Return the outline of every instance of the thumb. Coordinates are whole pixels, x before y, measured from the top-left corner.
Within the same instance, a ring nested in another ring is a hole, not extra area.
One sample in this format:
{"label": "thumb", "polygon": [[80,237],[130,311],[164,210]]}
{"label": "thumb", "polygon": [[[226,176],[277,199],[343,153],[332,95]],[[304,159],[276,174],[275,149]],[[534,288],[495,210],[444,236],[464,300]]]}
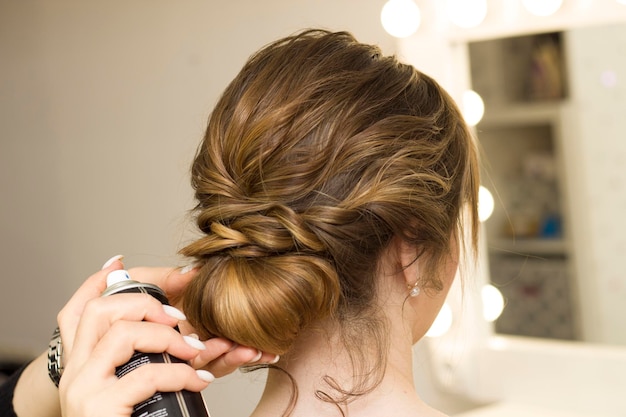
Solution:
{"label": "thumb", "polygon": [[154,284],[161,288],[166,294],[169,300],[173,303],[182,296],[184,291],[187,286],[195,276],[197,272],[197,268],[190,267],[180,268],[152,267],[139,267],[133,268],[128,271],[131,278],[137,281]]}
{"label": "thumb", "polygon": [[57,316],[57,320],[62,336],[64,349],[69,353],[73,345],[76,329],[81,316],[88,301],[99,297],[106,288],[106,278],[109,273],[114,270],[123,269],[125,265],[122,263],[123,255],[117,255],[108,260],[103,266],[101,270],[90,276],[78,289],[62,309]]}

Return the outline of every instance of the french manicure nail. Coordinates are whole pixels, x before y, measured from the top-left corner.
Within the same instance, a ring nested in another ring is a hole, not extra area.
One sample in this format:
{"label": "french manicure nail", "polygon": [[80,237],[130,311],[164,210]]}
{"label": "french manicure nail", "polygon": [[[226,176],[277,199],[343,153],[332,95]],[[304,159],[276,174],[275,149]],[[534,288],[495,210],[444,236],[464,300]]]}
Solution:
{"label": "french manicure nail", "polygon": [[206,346],[199,340],[190,336],[183,336],[183,338],[187,344],[196,349],[201,350],[205,350]]}
{"label": "french manicure nail", "polygon": [[101,269],[105,269],[112,265],[115,261],[120,260],[121,260],[125,257],[122,255],[117,255],[115,256],[114,256],[105,262]]}
{"label": "french manicure nail", "polygon": [[181,274],[185,274],[189,272],[196,267],[196,264],[194,263],[187,265],[182,268],[181,268],[180,272]]}
{"label": "french manicure nail", "polygon": [[259,350],[258,353],[253,359],[249,361],[249,363],[253,363],[259,361],[261,358],[263,354],[263,352]]}
{"label": "french manicure nail", "polygon": [[280,359],[280,355],[276,355],[274,359],[270,362],[268,363],[271,364],[276,364]]}
{"label": "french manicure nail", "polygon": [[196,375],[197,373],[198,377],[204,381],[209,383],[214,381],[215,379],[214,375],[208,371],[204,370],[196,370]]}
{"label": "french manicure nail", "polygon": [[181,321],[186,320],[186,317],[183,312],[176,308],[172,306],[168,305],[163,305],[162,307],[166,314]]}

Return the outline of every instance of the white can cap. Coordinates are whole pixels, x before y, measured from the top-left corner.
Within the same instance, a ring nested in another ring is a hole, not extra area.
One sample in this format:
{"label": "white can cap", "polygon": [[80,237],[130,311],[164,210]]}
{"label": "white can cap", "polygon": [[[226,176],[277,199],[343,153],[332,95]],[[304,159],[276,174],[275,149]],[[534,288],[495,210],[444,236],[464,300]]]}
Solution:
{"label": "white can cap", "polygon": [[114,270],[107,275],[107,287],[109,287],[119,282],[131,280],[130,276],[126,270]]}

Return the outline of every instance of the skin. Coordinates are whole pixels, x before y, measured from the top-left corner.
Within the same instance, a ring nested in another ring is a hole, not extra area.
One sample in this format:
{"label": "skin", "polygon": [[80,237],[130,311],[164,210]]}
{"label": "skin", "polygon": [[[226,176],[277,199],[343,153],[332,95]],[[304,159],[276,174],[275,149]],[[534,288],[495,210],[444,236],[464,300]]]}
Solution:
{"label": "skin", "polygon": [[[380,275],[379,305],[388,318],[391,335],[387,369],[382,383],[371,392],[349,403],[349,414],[344,407],[345,414],[351,417],[371,417],[384,415],[441,417],[443,414],[431,408],[420,399],[416,391],[413,380],[412,346],[424,336],[439,312],[456,274],[458,263],[458,249],[455,243],[451,255],[442,271],[444,289],[434,295],[424,291],[416,297],[408,297],[408,287],[414,283],[419,275],[423,260],[414,261],[417,253],[415,249],[396,239],[383,257],[383,271]],[[337,335],[325,331],[308,333],[290,353],[281,359],[280,365],[295,378],[299,391],[299,399],[292,417],[304,417],[326,415],[340,415],[335,405],[322,402],[314,396],[315,390],[325,388],[319,383],[325,375],[332,375],[336,380],[350,382],[352,373],[346,353],[337,347]],[[281,372],[270,371],[264,393],[252,417],[268,417],[276,415],[276,410],[285,410],[290,394],[289,383]]]}
{"label": "skin", "polygon": [[[47,378],[44,355],[27,368],[16,389],[14,403],[19,417],[62,415],[66,417],[99,416],[129,417],[134,405],[156,392],[184,389],[199,391],[207,387],[208,383],[199,378],[194,369],[203,368],[217,376],[224,375],[258,357],[258,350],[237,346],[228,340],[214,339],[204,342],[205,350],[194,349],[181,336],[193,331],[184,322],[180,322],[165,313],[160,303],[148,296],[137,294],[103,298],[99,296],[106,285],[106,275],[113,270],[124,268],[119,260],[91,276],[79,289],[58,316],[64,342],[66,366],[58,392]],[[417,250],[396,238],[382,256],[378,302],[389,323],[390,339],[387,367],[383,380],[373,391],[349,403],[349,416],[366,417],[383,415],[441,417],[441,413],[429,407],[418,396],[413,383],[412,347],[427,331],[440,309],[454,278],[458,264],[458,248],[454,245],[451,256],[441,272],[445,289],[434,294],[423,291],[416,297],[408,297],[408,288],[420,275],[424,258],[416,260]],[[304,333],[292,350],[280,360],[279,365],[294,378],[300,392],[292,417],[307,417],[317,415],[340,415],[335,405],[322,402],[314,396],[315,390],[324,389],[320,382],[325,375],[332,375],[336,380],[349,385],[352,373],[346,353],[340,349],[332,324],[319,322],[317,327],[324,330]],[[278,410],[284,410],[291,394],[290,384],[280,372],[270,370],[264,394],[251,417],[274,417]],[[129,271],[134,280],[153,282],[163,288],[172,299],[178,295],[193,276],[193,270],[183,275],[179,270],[163,268],[142,268]],[[114,376],[114,367],[127,361],[135,350],[166,352],[190,361],[191,365],[146,365],[119,379]],[[277,358],[273,355],[264,353],[257,363],[270,363]],[[39,402],[32,402],[32,392],[38,392]],[[181,329],[182,335],[172,329],[177,323]]]}
{"label": "skin", "polygon": [[[273,362],[276,358],[273,354],[261,353],[255,348],[239,346],[228,340],[217,338],[202,342],[205,350],[195,349],[185,342],[182,336],[194,332],[186,322],[177,320],[165,313],[159,302],[148,296],[137,294],[101,298],[100,295],[106,286],[106,277],[111,271],[125,268],[120,259],[115,259],[105,268],[89,277],[70,299],[57,317],[63,340],[65,370],[58,390],[47,376],[47,351],[41,354],[24,371],[16,386],[13,403],[17,415],[21,417],[50,417],[63,415],[75,416],[128,416],[134,404],[160,390],[176,390],[184,388],[195,391],[203,390],[209,384],[199,378],[194,369],[203,369],[218,377],[228,374],[245,364]],[[164,289],[169,299],[176,299],[194,275],[193,269],[184,274],[177,268],[135,268],[128,272],[137,281],[153,283]],[[190,361],[191,365],[159,366],[144,366],[123,379],[117,379],[112,373],[116,364],[124,363],[135,349],[159,352],[165,351]],[[172,330],[178,323],[181,333]],[[120,398],[118,402],[112,405],[111,398]],[[32,400],[35,392],[38,400]]]}

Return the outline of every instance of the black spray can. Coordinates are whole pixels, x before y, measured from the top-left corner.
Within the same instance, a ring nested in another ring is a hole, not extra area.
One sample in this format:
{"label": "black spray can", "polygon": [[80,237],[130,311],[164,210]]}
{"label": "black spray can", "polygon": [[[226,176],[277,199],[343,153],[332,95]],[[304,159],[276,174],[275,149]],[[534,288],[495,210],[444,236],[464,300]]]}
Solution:
{"label": "black spray can", "polygon": [[[184,390],[177,392],[158,392],[147,400],[136,405],[131,416],[136,417],[210,417],[201,393]],[[157,286],[132,280],[126,271],[121,270],[111,272],[107,278],[107,289],[103,292],[102,296],[124,293],[146,293],[159,300],[162,304],[169,305],[168,299],[163,291]],[[187,363],[167,353],[148,353],[136,352],[126,364],[116,368],[116,375],[120,378],[140,366],[150,363]]]}

